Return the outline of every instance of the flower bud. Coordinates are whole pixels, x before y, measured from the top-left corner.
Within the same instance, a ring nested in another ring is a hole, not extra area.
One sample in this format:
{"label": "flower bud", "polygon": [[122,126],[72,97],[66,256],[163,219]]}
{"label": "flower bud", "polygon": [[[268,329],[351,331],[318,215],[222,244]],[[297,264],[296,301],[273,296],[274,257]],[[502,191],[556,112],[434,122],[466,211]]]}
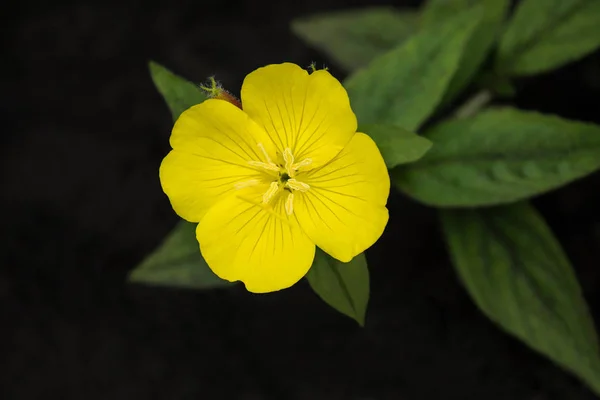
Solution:
{"label": "flower bud", "polygon": [[209,77],[209,85],[199,85],[200,89],[202,89],[209,98],[224,100],[232,104],[241,109],[242,109],[242,105],[240,100],[232,94],[222,87],[220,83],[216,81],[214,77]]}

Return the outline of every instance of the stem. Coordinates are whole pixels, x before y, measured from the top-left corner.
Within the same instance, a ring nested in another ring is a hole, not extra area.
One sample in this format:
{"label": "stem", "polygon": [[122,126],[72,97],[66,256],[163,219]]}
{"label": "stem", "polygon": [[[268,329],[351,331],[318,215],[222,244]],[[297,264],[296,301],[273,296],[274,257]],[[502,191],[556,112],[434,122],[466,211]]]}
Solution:
{"label": "stem", "polygon": [[470,98],[457,109],[454,114],[454,117],[458,119],[462,119],[470,117],[474,115],[478,112],[491,101],[493,97],[491,92],[485,89],[483,89],[474,95]]}

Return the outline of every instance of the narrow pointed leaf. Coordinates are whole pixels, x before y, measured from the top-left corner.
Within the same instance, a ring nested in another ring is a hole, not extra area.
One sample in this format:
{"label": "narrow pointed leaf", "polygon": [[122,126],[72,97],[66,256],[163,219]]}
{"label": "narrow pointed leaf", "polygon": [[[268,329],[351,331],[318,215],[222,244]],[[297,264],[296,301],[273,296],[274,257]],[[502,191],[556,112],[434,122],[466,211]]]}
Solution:
{"label": "narrow pointed leaf", "polygon": [[525,202],[512,205],[492,208],[464,210],[445,210],[441,213],[444,231],[454,265],[463,283],[477,305],[487,316],[505,330],[580,378],[600,394],[600,360],[596,333],[579,286],[571,266],[560,245],[540,215]]}
{"label": "narrow pointed leaf", "polygon": [[370,136],[376,143],[385,161],[387,167],[390,169],[398,165],[414,162],[421,158],[432,146],[432,142],[423,137],[399,127],[390,125],[361,125],[359,130]]}
{"label": "narrow pointed leaf", "polygon": [[422,30],[397,47],[377,58],[364,69],[357,72],[346,80],[345,85],[348,91],[353,109],[362,124],[389,124],[401,126],[410,131],[416,131],[433,112],[441,100],[450,81],[458,68],[465,46],[481,19],[481,10],[471,10],[457,16],[438,26],[433,26]]}
{"label": "narrow pointed leaf", "polygon": [[418,15],[415,11],[407,10],[400,10],[390,7],[370,7],[361,9],[337,11],[310,16],[292,21],[292,30],[295,34],[306,42],[327,55],[347,71],[352,71],[365,66],[373,59],[394,47],[408,38],[417,28]]}
{"label": "narrow pointed leaf", "polygon": [[426,0],[423,4],[421,15],[421,26],[428,26],[443,23],[444,20],[451,16],[469,9],[477,4],[482,2],[482,0]]}
{"label": "narrow pointed leaf", "polygon": [[442,103],[446,104],[453,100],[471,81],[488,55],[498,37],[499,32],[505,19],[509,4],[509,0],[429,0],[423,10],[422,23],[423,27],[437,26],[449,17],[458,13],[478,7],[483,8],[483,18],[466,45],[460,64],[447,89]]}
{"label": "narrow pointed leaf", "polygon": [[434,127],[424,135],[434,143],[431,150],[416,162],[395,168],[391,173],[392,181],[400,190],[426,204],[441,207],[456,207],[493,205],[512,202],[541,194],[564,185],[600,169],[600,126],[586,123],[566,120],[558,117],[508,108],[499,108],[481,112],[473,117],[445,122]]}
{"label": "narrow pointed leaf", "polygon": [[515,76],[536,74],[553,69],[580,58],[592,52],[600,46],[600,1],[596,0],[523,0],[518,6],[501,39],[497,55],[496,66],[498,71]]}
{"label": "narrow pointed leaf", "polygon": [[365,256],[361,253],[348,263],[339,262],[317,248],[314,262],[306,277],[310,285],[317,295],[325,302],[338,311],[356,320],[363,327],[369,298],[369,274]]}
{"label": "narrow pointed leaf", "polygon": [[173,73],[156,62],[150,62],[149,67],[152,79],[156,87],[163,97],[171,112],[174,121],[176,120],[182,112],[194,105],[198,104],[206,100],[206,96],[198,86]]}
{"label": "narrow pointed leaf", "polygon": [[166,238],[163,243],[136,268],[131,272],[129,279],[134,282],[149,285],[201,289],[207,289],[228,286],[232,284],[217,277],[210,269],[200,254],[199,246],[195,234],[196,225],[182,220]]}

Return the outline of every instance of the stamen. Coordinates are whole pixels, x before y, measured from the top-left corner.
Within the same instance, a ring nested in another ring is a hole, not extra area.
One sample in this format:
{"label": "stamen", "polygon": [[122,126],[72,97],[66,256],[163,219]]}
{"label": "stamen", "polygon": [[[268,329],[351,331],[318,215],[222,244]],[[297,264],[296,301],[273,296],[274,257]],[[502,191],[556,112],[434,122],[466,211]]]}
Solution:
{"label": "stamen", "polygon": [[292,215],[293,211],[293,203],[294,195],[293,193],[289,193],[286,200],[285,204],[285,208],[287,215]]}
{"label": "stamen", "polygon": [[278,182],[274,181],[275,182],[271,182],[269,189],[263,194],[263,198],[262,200],[264,204],[267,204],[275,195],[279,190],[280,186]]}
{"label": "stamen", "polygon": [[266,160],[266,163],[275,165],[274,164],[270,158],[263,144],[261,143],[257,143],[258,148],[259,147],[263,154]]}
{"label": "stamen", "polygon": [[292,177],[294,176],[294,171],[293,167],[294,161],[294,157],[292,153],[290,148],[286,148],[283,153],[283,157],[285,162],[285,169],[289,176]]}
{"label": "stamen", "polygon": [[264,169],[271,171],[279,172],[280,168],[276,165],[272,163],[266,163],[258,161],[248,161],[248,164],[251,166]]}
{"label": "stamen", "polygon": [[292,169],[295,170],[296,170],[302,167],[312,164],[312,160],[311,158],[307,158],[297,163],[292,165]]}
{"label": "stamen", "polygon": [[257,179],[250,179],[250,180],[239,182],[234,185],[234,188],[237,190],[253,186],[261,182]]}
{"label": "stamen", "polygon": [[297,190],[302,192],[306,192],[310,189],[309,185],[303,182],[297,181],[298,180],[292,178],[287,180],[286,184],[290,189]]}

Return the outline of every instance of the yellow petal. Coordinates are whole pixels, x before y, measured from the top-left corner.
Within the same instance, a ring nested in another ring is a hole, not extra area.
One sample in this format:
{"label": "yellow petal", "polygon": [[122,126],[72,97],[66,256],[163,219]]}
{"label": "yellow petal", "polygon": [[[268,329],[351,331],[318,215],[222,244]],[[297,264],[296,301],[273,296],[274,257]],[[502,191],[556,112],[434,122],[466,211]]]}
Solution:
{"label": "yellow petal", "polygon": [[374,244],[383,232],[388,220],[388,211],[385,207],[390,189],[390,179],[383,159],[373,140],[363,133],[356,133],[346,147],[328,164],[318,169],[299,175],[298,179],[309,185],[310,189],[304,193],[296,192],[294,200],[294,212],[301,227],[316,245],[335,258],[343,262],[347,262]]}
{"label": "yellow petal", "polygon": [[323,69],[310,74],[295,64],[285,63],[262,67],[249,74],[244,80],[241,92],[242,105],[245,112],[265,129],[281,153],[287,148],[291,149],[297,162],[309,157],[313,160],[309,168],[314,168],[322,165],[333,158],[347,143],[355,133],[357,125],[356,118],[351,109],[347,93],[339,81]]}
{"label": "yellow petal", "polygon": [[275,291],[290,287],[297,282],[307,273],[313,262],[316,247],[297,225],[296,221],[287,217],[284,209],[285,195],[273,200],[272,206],[261,205],[262,195],[268,188],[268,184],[260,186],[244,189],[218,203],[211,208],[198,225],[197,235],[202,255],[215,274],[228,281],[242,281],[249,292],[262,293]]}
{"label": "yellow petal", "polygon": [[232,193],[237,183],[243,185],[267,178],[263,169],[250,167],[248,161],[264,161],[265,156],[258,145],[260,143],[275,155],[273,146],[265,132],[241,110],[226,101],[210,99],[185,111],[175,123],[170,140],[173,150],[164,159],[160,168],[160,178],[163,191],[167,194],[176,213],[188,221],[198,222],[210,207],[219,199]]}

